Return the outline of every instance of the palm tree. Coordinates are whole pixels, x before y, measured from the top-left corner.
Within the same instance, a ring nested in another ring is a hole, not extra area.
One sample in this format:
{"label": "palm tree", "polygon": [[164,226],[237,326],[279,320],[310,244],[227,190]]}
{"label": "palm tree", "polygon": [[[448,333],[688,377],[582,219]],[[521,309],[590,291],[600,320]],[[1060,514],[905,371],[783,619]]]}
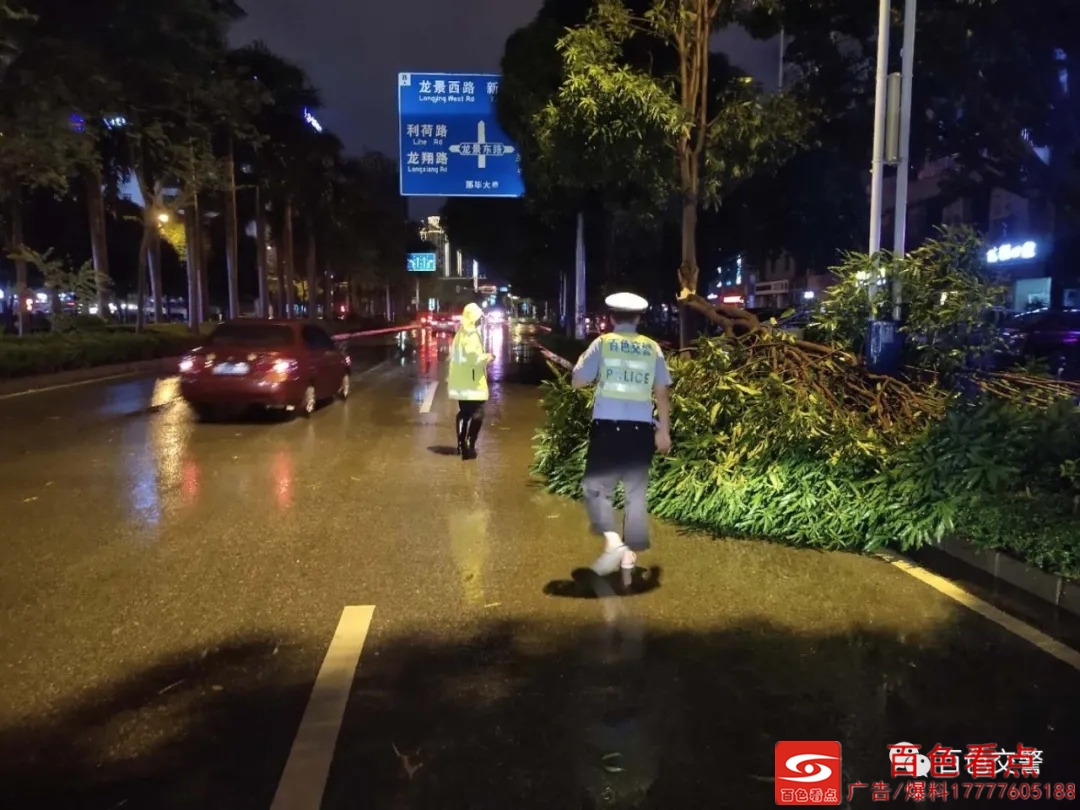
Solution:
{"label": "palm tree", "polygon": [[253,203],[259,274],[260,316],[270,314],[270,285],[267,256],[272,253],[277,258],[278,284],[276,312],[293,312],[295,299],[294,274],[295,250],[293,230],[296,204],[302,179],[297,167],[310,143],[311,128],[304,119],[304,110],[317,110],[321,103],[319,95],[302,69],[272,52],[260,41],[234,51],[230,59],[237,72],[258,87],[259,103],[251,118],[255,134],[251,139],[237,144],[238,161],[251,167]]}
{"label": "palm tree", "polygon": [[343,160],[339,163],[333,187],[333,208],[328,217],[327,252],[336,277],[344,278],[348,283],[351,309],[358,312],[361,292],[366,297],[377,290],[389,297],[391,286],[396,285],[404,274],[408,224],[406,207],[398,189],[396,163],[380,153],[370,152],[359,158]]}
{"label": "palm tree", "polygon": [[317,317],[319,295],[318,274],[319,242],[327,239],[327,229],[317,227],[317,222],[330,222],[333,218],[333,210],[335,203],[334,187],[339,175],[343,147],[338,137],[325,133],[315,133],[299,156],[298,166],[303,172],[296,178],[303,220],[305,226],[307,314],[311,320]]}

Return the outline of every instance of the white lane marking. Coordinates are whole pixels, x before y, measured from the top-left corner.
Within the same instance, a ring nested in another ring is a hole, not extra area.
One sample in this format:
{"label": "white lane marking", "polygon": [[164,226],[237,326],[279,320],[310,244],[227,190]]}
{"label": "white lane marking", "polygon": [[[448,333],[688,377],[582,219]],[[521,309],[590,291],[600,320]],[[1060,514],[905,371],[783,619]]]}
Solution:
{"label": "white lane marking", "polygon": [[429,413],[431,411],[439,384],[438,380],[428,384],[428,388],[423,401],[420,406],[419,412],[423,414]]}
{"label": "white lane marking", "polygon": [[36,388],[0,395],[0,400],[5,400],[35,394],[43,393],[92,384],[132,378],[143,377],[162,376],[162,371],[136,371],[101,377],[92,378],[79,381]]}
{"label": "white lane marking", "polygon": [[374,606],[345,606],[336,630],[317,677],[307,706],[295,738],[270,810],[319,810],[351,687],[373,616]]}
{"label": "white lane marking", "polygon": [[371,375],[387,366],[391,361],[390,357],[367,369],[359,372],[354,375],[354,379],[360,379]]}
{"label": "white lane marking", "polygon": [[890,552],[881,552],[879,557],[942,594],[993,622],[1075,669],[1080,670],[1080,653],[1023,621],[1004,612],[958,586],[953,582],[924,568],[901,556]]}

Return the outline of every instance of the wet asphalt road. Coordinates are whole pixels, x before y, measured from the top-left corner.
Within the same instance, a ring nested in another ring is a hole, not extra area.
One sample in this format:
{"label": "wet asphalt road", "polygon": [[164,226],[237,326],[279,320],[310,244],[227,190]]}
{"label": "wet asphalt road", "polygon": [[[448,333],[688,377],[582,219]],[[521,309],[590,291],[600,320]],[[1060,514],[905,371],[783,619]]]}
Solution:
{"label": "wet asphalt road", "polygon": [[[438,810],[607,807],[690,808],[773,808],[773,749],[778,740],[841,740],[845,780],[891,782],[887,746],[903,740],[924,746],[994,742],[1008,751],[1021,742],[1045,751],[1041,782],[1080,781],[1080,673],[881,561],[746,542],[722,542],[660,526],[627,597],[586,600],[569,575],[597,552],[580,506],[545,495],[527,481],[531,439],[539,419],[538,368],[528,350],[500,331],[491,338],[500,357],[479,460],[465,465],[453,455],[453,411],[443,384],[448,340],[421,336],[356,346],[354,395],[305,419],[198,424],[177,397],[174,380],[128,379],[0,400],[0,508],[4,513],[0,586],[0,808],[268,810],[320,667],[345,606],[375,606],[323,793],[324,810],[407,808]],[[274,810],[318,810],[310,800]],[[866,789],[851,804],[872,803]]]}

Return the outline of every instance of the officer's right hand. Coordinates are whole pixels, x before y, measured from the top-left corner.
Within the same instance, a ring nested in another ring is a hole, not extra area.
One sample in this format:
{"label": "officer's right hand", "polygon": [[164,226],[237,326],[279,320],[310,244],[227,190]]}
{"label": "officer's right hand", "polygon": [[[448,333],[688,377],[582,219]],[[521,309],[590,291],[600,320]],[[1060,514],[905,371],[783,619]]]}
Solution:
{"label": "officer's right hand", "polygon": [[671,449],[671,439],[669,431],[666,429],[658,429],[655,433],[655,446],[658,452],[663,455],[667,455]]}

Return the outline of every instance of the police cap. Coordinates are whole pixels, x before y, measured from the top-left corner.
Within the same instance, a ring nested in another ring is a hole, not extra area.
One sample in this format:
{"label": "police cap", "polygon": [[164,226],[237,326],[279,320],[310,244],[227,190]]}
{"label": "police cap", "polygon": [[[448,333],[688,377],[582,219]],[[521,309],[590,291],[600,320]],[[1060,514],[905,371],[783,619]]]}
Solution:
{"label": "police cap", "polygon": [[616,312],[637,313],[642,313],[647,310],[649,305],[646,299],[638,295],[627,292],[621,292],[609,296],[604,300],[607,307]]}

